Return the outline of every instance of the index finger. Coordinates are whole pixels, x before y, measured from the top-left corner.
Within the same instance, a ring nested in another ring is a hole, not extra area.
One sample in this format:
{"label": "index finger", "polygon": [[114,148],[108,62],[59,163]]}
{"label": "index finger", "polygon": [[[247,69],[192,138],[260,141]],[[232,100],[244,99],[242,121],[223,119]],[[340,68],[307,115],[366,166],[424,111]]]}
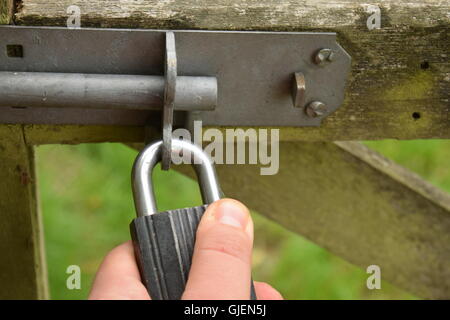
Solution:
{"label": "index finger", "polygon": [[128,241],[111,250],[103,261],[96,275],[89,297],[89,299],[102,300],[147,300],[151,298],[141,280],[138,268],[135,260],[132,242]]}

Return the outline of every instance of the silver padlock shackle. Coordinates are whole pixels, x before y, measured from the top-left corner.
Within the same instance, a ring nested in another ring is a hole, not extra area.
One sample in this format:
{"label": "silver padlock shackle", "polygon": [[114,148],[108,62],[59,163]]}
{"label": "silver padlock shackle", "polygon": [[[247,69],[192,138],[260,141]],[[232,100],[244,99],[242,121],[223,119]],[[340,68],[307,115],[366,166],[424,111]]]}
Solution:
{"label": "silver padlock shackle", "polygon": [[[163,142],[159,141],[149,145],[141,151],[134,163],[132,174],[132,185],[137,215],[140,216],[152,215],[158,212],[153,185],[151,181],[151,177],[152,171],[156,164],[161,161]],[[215,170],[209,158],[200,147],[190,142],[173,138],[172,143],[172,154],[180,154],[180,152],[188,152],[196,159],[193,163],[200,186],[201,193],[204,204],[209,204],[221,198],[221,194]]]}

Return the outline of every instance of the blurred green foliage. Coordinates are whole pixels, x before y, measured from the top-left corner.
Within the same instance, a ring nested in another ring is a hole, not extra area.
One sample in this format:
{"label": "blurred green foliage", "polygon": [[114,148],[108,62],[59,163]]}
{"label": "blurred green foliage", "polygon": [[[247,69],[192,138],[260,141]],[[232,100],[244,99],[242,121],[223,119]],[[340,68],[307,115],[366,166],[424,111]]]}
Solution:
{"label": "blurred green foliage", "polygon": [[[86,299],[95,273],[105,254],[115,246],[130,239],[128,225],[135,215],[130,184],[131,167],[137,152],[121,144],[92,144],[93,145],[62,146],[52,145],[38,147],[37,158],[41,205],[43,212],[45,239],[51,297],[55,299]],[[253,264],[253,279],[270,283],[288,299],[408,299],[414,297],[383,281],[382,290],[367,290],[366,285],[367,275],[365,271],[346,262],[303,238],[288,231],[253,212],[255,223],[255,244]],[[438,140],[422,141],[390,141],[368,142],[369,146],[421,175],[434,184],[450,192],[450,141]],[[173,171],[166,172],[156,169],[153,178],[156,186],[159,210],[198,205],[201,200],[196,182]],[[69,265],[79,265],[82,271],[82,290],[68,290],[66,286],[66,270]]]}

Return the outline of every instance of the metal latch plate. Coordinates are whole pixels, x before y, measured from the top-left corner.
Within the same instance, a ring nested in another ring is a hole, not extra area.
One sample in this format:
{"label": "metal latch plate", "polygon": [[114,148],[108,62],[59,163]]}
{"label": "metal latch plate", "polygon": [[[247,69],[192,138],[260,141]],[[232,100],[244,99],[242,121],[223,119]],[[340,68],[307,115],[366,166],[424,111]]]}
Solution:
{"label": "metal latch plate", "polygon": [[[318,126],[324,117],[309,117],[303,108],[294,107],[292,95],[292,85],[295,73],[302,72],[306,82],[304,102],[321,101],[328,107],[325,116],[336,110],[343,102],[346,78],[350,68],[351,58],[336,41],[336,33],[204,31],[175,31],[178,76],[217,76],[218,100],[215,110],[188,113],[187,120],[197,119],[203,121],[203,125],[220,126]],[[165,30],[91,29],[74,29],[42,27],[21,27],[1,26],[0,31],[0,71],[78,73],[147,75],[164,75]],[[0,108],[0,123],[43,123],[143,125],[149,123],[155,112],[143,110],[83,110],[63,108],[24,108]],[[330,48],[333,53],[333,61],[323,66],[314,61],[315,54],[322,48]],[[23,57],[9,57],[5,48],[9,45],[19,45],[23,47]]]}

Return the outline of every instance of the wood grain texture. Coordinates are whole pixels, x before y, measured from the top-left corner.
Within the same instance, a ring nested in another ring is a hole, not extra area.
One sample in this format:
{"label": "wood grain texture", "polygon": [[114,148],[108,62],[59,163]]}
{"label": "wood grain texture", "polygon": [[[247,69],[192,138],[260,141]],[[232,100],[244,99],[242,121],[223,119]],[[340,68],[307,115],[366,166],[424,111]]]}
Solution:
{"label": "wood grain texture", "polygon": [[14,1],[12,0],[0,0],[0,24],[10,24],[12,20],[13,15],[13,11]]}
{"label": "wood grain texture", "polygon": [[1,125],[0,130],[0,254],[0,299],[44,299],[48,297],[45,255],[43,243],[43,236],[42,225],[36,197],[36,180],[33,148],[25,144],[23,129],[20,125],[9,126]]}
{"label": "wood grain texture", "polygon": [[450,138],[450,117],[449,94],[450,90],[449,33],[449,17],[450,3],[446,1],[392,0],[380,2],[381,16],[381,29],[369,31],[366,22],[371,13],[367,12],[368,4],[361,0],[331,1],[220,0],[216,1],[194,0],[174,1],[133,1],[129,0],[87,1],[68,0],[53,2],[42,0],[23,0],[21,8],[15,15],[15,22],[20,25],[65,25],[67,18],[66,8],[70,5],[78,5],[81,10],[81,27],[157,28],[184,29],[263,30],[276,31],[337,31],[339,43],[352,55],[353,62],[345,101],[339,110],[324,120],[323,125],[315,128],[291,128],[286,131],[291,140],[329,141],[346,140],[371,140],[388,138],[401,139],[432,138]]}
{"label": "wood grain texture", "polygon": [[[233,165],[216,165],[222,188],[226,196],[238,199],[253,209],[288,229],[305,237],[365,270],[370,265],[380,265],[382,278],[420,297],[442,299],[450,299],[450,196],[424,181],[414,174],[358,143],[350,142],[331,143],[317,142],[283,142],[280,146],[280,172],[272,176],[259,175],[260,165],[237,166]],[[193,177],[193,170],[189,167],[173,166],[176,169]]]}

